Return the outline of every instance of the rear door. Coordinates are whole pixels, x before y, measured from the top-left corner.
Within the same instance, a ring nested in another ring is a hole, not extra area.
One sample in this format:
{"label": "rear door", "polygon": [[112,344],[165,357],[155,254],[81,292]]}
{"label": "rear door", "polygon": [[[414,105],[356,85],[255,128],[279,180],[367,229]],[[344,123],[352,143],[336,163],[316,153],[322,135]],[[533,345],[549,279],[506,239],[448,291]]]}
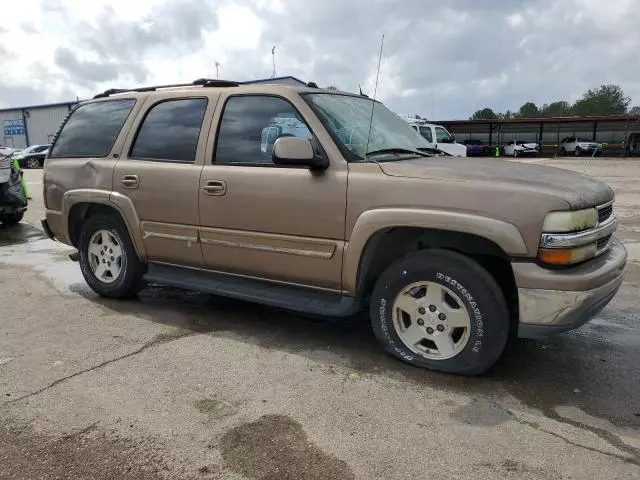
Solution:
{"label": "rear door", "polygon": [[201,266],[203,262],[198,236],[198,185],[206,142],[205,126],[210,122],[218,95],[211,93],[197,95],[175,92],[162,99],[150,95],[138,117],[137,127],[133,128],[114,171],[114,191],[131,199],[138,215],[148,261],[194,266]]}

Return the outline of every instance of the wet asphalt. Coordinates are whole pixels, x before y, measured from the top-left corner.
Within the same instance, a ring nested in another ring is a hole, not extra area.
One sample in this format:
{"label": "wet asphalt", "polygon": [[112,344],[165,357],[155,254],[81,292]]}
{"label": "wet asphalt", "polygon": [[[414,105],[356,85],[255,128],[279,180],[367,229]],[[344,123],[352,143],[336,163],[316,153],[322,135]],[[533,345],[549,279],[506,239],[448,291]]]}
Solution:
{"label": "wet asphalt", "polygon": [[131,301],[113,301],[96,297],[83,282],[77,264],[68,260],[69,249],[45,238],[37,223],[42,214],[40,171],[25,172],[34,198],[24,224],[0,228],[0,478],[201,478],[260,479],[479,478],[640,478],[640,185],[640,162],[617,160],[532,160],[588,173],[608,181],[616,190],[620,237],[629,250],[630,260],[620,292],[598,317],[580,329],[545,341],[518,340],[512,343],[494,369],[480,379],[433,373],[407,366],[381,352],[363,315],[341,322],[308,318],[269,308],[198,293],[152,285]]}

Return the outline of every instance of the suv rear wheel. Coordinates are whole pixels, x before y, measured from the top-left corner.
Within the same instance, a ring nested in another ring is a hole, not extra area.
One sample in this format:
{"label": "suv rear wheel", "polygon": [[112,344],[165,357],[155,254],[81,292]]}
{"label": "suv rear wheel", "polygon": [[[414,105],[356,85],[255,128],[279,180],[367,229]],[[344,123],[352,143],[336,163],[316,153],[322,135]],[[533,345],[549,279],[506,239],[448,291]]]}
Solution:
{"label": "suv rear wheel", "polygon": [[470,375],[481,374],[490,368],[502,354],[508,338],[510,321],[507,306],[503,294],[493,277],[477,263],[464,255],[443,250],[413,252],[390,266],[378,280],[373,291],[370,311],[373,330],[378,339],[389,353],[408,363],[433,370]]}
{"label": "suv rear wheel", "polygon": [[136,294],[143,286],[143,265],[138,257],[123,221],[116,215],[101,214],[89,218],[82,227],[78,244],[80,267],[85,280],[94,291],[104,297],[117,298],[127,297]]}

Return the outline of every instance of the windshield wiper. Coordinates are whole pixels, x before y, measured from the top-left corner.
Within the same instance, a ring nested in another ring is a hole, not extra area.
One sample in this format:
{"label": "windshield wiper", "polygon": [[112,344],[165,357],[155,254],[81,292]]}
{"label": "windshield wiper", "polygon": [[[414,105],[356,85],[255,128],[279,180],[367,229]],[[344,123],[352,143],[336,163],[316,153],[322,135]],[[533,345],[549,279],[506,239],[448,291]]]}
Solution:
{"label": "windshield wiper", "polygon": [[365,158],[375,155],[383,155],[387,154],[392,155],[409,154],[422,157],[431,157],[432,155],[428,153],[421,151],[422,149],[415,150],[402,148],[385,148],[387,149],[382,149],[370,151],[365,154]]}
{"label": "windshield wiper", "polygon": [[418,150],[422,152],[427,152],[433,154],[441,155],[446,156],[452,156],[451,154],[442,150],[436,148],[430,147],[419,147]]}

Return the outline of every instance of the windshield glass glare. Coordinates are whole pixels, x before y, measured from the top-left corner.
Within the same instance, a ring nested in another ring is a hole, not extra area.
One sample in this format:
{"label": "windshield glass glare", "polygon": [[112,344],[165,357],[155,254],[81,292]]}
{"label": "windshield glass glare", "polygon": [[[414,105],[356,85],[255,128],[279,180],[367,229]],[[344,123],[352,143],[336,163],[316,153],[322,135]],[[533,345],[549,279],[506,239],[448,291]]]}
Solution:
{"label": "windshield glass glare", "polygon": [[[390,149],[400,149],[415,150],[419,148],[428,148],[432,145],[405,121],[380,103],[368,98],[334,94],[303,94],[304,98],[321,118],[327,127],[333,131],[341,143],[359,159],[364,159],[367,152]],[[370,121],[372,126],[368,147],[367,143]],[[373,107],[373,119],[371,123],[372,113]]]}

